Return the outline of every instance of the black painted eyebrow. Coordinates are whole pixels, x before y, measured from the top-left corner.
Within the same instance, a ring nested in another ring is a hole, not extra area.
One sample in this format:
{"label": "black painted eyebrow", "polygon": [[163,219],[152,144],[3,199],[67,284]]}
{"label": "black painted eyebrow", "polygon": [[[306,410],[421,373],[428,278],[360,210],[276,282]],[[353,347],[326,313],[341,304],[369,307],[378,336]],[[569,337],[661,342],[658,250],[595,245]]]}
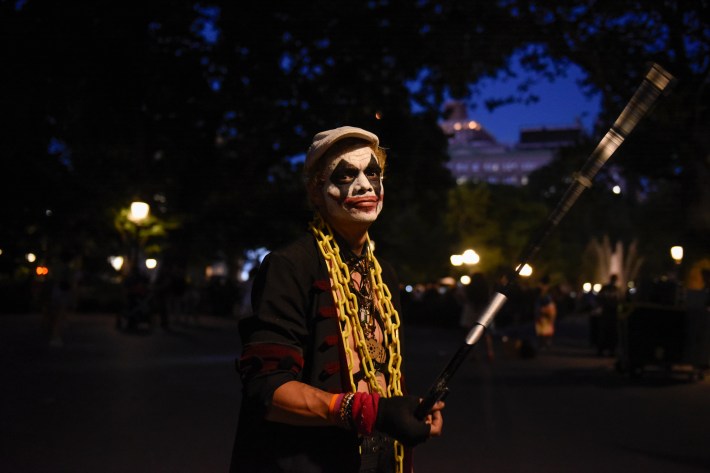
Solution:
{"label": "black painted eyebrow", "polygon": [[382,170],[382,169],[374,155],[371,155],[371,159],[368,165],[365,169],[366,173],[368,171],[373,171],[379,173],[377,174],[381,174]]}
{"label": "black painted eyebrow", "polygon": [[340,180],[346,178],[355,178],[359,172],[358,168],[347,162],[343,160],[341,160],[333,171],[331,175],[330,180],[335,183]]}
{"label": "black painted eyebrow", "polygon": [[347,172],[354,171],[358,171],[358,168],[350,163],[344,160],[341,160],[337,165],[332,174]]}

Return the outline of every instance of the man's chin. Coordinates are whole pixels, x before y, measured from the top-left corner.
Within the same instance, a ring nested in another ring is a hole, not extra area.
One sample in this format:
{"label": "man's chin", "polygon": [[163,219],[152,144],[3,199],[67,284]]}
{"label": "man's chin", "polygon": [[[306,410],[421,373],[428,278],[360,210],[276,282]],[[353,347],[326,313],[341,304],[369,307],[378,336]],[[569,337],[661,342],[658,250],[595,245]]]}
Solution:
{"label": "man's chin", "polygon": [[348,225],[369,225],[375,222],[378,218],[379,212],[375,210],[368,212],[361,212],[363,211],[356,212],[350,211],[346,213],[340,213],[337,215],[332,215],[334,221],[335,221],[340,225],[350,226]]}
{"label": "man's chin", "polygon": [[350,212],[353,220],[358,222],[369,223],[373,223],[378,218],[379,214],[378,210],[375,208],[364,210],[358,209],[354,211]]}

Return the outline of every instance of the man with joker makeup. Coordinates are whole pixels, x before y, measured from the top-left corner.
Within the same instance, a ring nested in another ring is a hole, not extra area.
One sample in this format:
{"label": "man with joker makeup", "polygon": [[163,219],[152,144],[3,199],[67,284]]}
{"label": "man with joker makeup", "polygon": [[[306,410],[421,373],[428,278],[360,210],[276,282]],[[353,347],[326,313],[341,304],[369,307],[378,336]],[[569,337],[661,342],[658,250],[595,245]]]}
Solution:
{"label": "man with joker makeup", "polygon": [[232,472],[254,472],[411,473],[411,448],[431,437],[442,435],[442,402],[438,402],[423,421],[413,415],[420,399],[403,393],[399,336],[400,306],[397,277],[391,266],[374,258],[367,231],[382,210],[384,195],[383,178],[386,156],[377,136],[360,128],[345,126],[316,134],[304,162],[305,185],[315,216],[306,235],[267,256],[260,267],[252,291],[253,315],[240,322],[243,352],[237,364],[243,384],[243,397],[231,467]]}

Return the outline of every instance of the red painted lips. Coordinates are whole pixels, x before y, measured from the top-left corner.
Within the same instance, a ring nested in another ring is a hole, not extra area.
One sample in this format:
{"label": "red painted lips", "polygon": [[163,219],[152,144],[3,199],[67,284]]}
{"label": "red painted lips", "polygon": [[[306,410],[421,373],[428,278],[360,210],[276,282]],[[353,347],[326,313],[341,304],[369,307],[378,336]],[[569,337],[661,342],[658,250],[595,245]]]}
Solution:
{"label": "red painted lips", "polygon": [[367,196],[363,197],[355,197],[347,198],[344,203],[348,207],[354,208],[360,210],[370,210],[375,209],[380,201],[378,197],[374,196]]}

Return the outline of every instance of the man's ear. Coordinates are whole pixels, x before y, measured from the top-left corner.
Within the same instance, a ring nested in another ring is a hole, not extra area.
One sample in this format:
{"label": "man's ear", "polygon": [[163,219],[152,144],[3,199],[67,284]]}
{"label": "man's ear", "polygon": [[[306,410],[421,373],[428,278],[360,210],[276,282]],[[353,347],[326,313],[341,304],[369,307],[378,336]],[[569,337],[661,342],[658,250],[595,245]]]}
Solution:
{"label": "man's ear", "polygon": [[307,185],[307,192],[309,200],[313,206],[317,209],[322,208],[323,204],[322,186],[323,184],[322,180],[315,180]]}

